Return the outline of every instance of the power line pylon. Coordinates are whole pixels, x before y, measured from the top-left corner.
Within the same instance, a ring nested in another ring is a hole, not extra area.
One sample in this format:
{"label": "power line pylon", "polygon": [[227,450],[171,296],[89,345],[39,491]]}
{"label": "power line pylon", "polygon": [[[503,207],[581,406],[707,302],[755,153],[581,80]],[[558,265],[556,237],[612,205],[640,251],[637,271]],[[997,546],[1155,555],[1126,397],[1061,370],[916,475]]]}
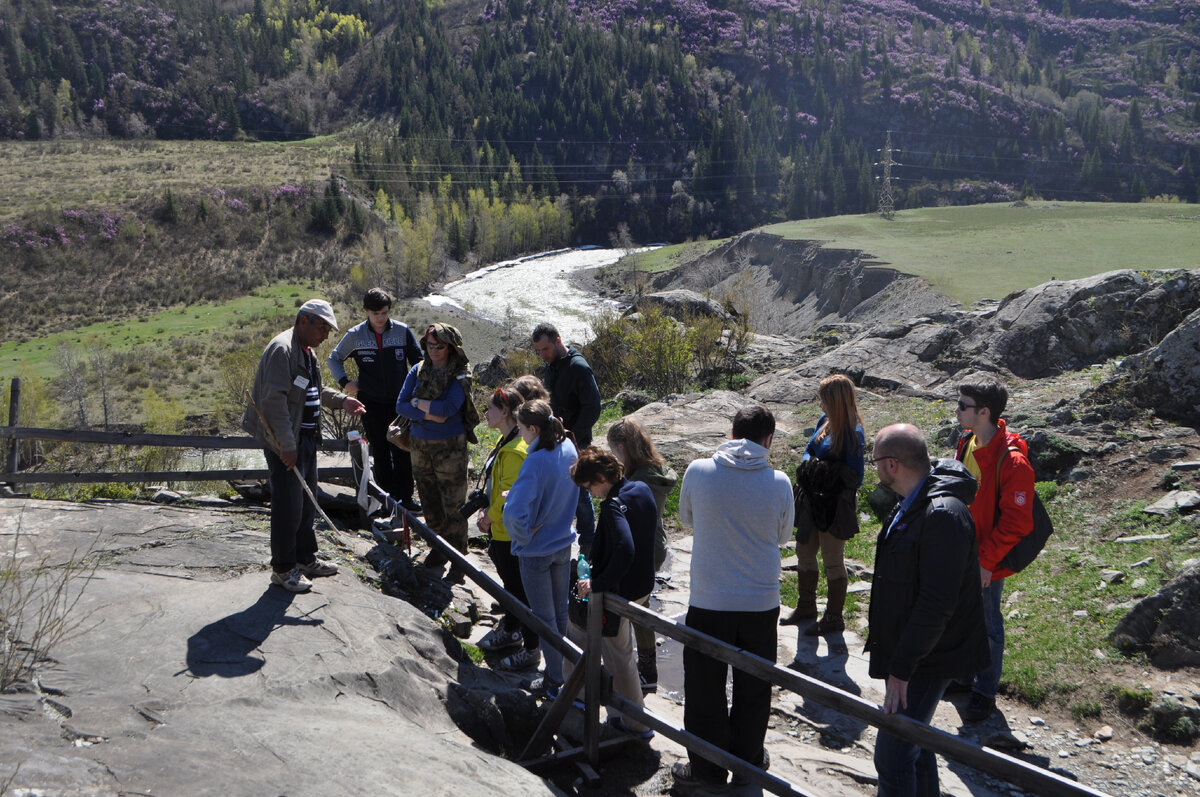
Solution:
{"label": "power line pylon", "polygon": [[882,153],[882,167],[883,171],[878,200],[878,214],[886,219],[891,220],[895,213],[891,174],[892,160],[892,147],[890,131],[887,131],[885,147]]}

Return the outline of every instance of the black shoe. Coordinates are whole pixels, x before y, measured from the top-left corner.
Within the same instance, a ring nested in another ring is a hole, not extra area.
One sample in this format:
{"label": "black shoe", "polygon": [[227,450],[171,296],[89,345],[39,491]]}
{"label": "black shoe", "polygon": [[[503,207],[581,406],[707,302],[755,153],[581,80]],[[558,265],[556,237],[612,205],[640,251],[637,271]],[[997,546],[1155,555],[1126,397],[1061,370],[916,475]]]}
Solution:
{"label": "black shoe", "polygon": [[972,683],[963,681],[951,680],[944,691],[944,697],[948,697],[952,695],[964,695],[973,693]]}
{"label": "black shoe", "polygon": [[657,692],[658,687],[656,677],[654,681],[647,680],[647,675],[639,673],[639,678],[642,694],[645,695]]}
{"label": "black shoe", "polygon": [[[765,772],[769,770],[770,760],[768,750],[764,747],[761,753],[761,760],[758,764],[757,767]],[[749,784],[750,781],[735,773],[732,775],[731,784],[735,787],[737,787]]]}
{"label": "black shoe", "polygon": [[961,712],[962,719],[969,723],[977,723],[985,721],[992,715],[996,708],[995,700],[978,693],[973,692],[967,705]]}

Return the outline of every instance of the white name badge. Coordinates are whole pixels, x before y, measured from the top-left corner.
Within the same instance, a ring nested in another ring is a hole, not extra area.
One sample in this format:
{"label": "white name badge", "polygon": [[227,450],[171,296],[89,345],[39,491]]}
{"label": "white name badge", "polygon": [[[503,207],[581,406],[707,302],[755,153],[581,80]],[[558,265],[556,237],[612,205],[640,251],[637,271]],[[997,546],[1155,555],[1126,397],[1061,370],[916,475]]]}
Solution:
{"label": "white name badge", "polygon": [[301,375],[294,378],[294,385],[301,389],[306,389],[309,384],[309,379]]}

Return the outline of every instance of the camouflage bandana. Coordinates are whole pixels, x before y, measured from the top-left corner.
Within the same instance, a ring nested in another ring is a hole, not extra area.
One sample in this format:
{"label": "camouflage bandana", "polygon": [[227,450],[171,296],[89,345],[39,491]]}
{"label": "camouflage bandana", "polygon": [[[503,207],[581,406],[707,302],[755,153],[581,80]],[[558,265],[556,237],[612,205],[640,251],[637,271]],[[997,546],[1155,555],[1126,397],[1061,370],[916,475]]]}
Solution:
{"label": "camouflage bandana", "polygon": [[428,334],[433,333],[436,338],[450,347],[447,368],[440,369],[433,366],[426,350],[426,357],[422,362],[418,371],[419,384],[414,391],[415,398],[434,400],[441,398],[451,381],[461,376],[470,374],[469,363],[462,346],[462,337],[458,330],[452,325],[437,322],[428,326],[420,341],[423,351],[425,347]]}

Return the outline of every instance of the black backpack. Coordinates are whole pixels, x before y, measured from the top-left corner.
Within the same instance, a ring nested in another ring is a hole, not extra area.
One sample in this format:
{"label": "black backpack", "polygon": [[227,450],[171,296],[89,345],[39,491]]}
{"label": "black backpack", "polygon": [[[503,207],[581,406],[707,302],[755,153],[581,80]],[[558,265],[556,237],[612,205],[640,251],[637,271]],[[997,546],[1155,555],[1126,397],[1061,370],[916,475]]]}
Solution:
{"label": "black backpack", "polygon": [[[1043,503],[1035,490],[1033,496],[1032,518],[1033,522],[1032,530],[1018,541],[1000,561],[999,567],[1019,573],[1036,559],[1045,546],[1054,529],[1052,521]],[[996,489],[996,507],[993,519],[993,526],[997,523],[1001,514],[999,486],[1001,465],[1010,451],[1020,451],[1016,446],[1008,446],[997,462],[995,483]]]}

